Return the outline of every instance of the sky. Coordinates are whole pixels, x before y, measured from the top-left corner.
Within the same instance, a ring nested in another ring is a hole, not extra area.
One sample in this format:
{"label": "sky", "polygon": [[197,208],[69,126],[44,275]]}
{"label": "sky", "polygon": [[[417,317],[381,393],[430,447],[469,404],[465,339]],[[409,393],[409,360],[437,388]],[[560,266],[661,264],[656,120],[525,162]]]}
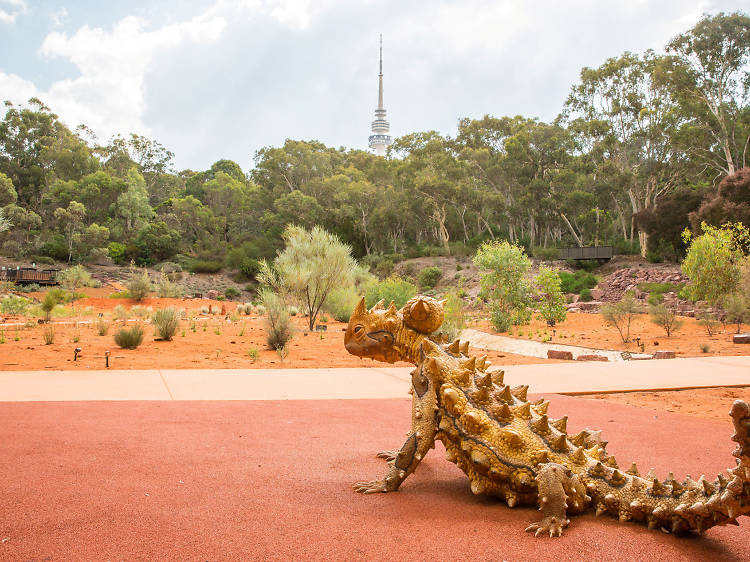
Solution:
{"label": "sky", "polygon": [[218,159],[230,158],[249,171],[258,148],[283,145],[285,139],[318,140],[330,146],[365,149],[377,101],[378,37],[383,34],[384,98],[393,137],[430,129],[454,136],[459,118],[516,115],[554,120],[583,67],[596,67],[626,51],[661,50],[670,38],[692,27],[701,15],[740,10],[750,13],[750,0],[565,0],[197,0],[62,2],[55,0],[0,0],[0,99],[23,105],[32,96],[38,97],[72,129],[83,122],[96,133],[98,142],[105,143],[115,134],[139,133],[157,141],[175,153],[175,169],[205,170]]}

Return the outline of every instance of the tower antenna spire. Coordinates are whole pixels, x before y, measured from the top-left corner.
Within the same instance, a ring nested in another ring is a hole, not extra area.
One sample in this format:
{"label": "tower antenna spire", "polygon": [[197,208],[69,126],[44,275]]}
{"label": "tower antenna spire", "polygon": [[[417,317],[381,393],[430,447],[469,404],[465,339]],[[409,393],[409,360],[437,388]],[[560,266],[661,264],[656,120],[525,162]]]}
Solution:
{"label": "tower antenna spire", "polygon": [[382,70],[382,34],[380,34],[380,49],[379,68],[379,74],[381,77],[383,73]]}
{"label": "tower antenna spire", "polygon": [[372,134],[369,138],[369,147],[373,150],[375,154],[381,156],[385,155],[387,147],[392,143],[392,139],[389,134],[389,124],[386,118],[386,112],[383,102],[383,81],[382,58],[382,34],[380,34],[379,41],[379,63],[378,86],[378,104],[375,113],[375,119],[372,123]]}

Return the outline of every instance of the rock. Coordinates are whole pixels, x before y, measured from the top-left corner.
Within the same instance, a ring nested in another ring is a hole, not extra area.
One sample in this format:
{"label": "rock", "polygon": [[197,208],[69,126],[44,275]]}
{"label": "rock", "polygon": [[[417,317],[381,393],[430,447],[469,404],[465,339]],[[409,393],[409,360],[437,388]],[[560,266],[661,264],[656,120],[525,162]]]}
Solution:
{"label": "rock", "polygon": [[567,310],[567,312],[574,313],[580,313],[581,311],[581,309],[576,306],[572,306],[568,305]]}
{"label": "rock", "polygon": [[607,362],[609,359],[605,356],[598,355],[592,354],[589,354],[585,355],[580,355],[575,359],[578,361],[602,361]]}
{"label": "rock", "polygon": [[742,334],[735,334],[733,337],[733,343],[740,344],[750,344],[750,333],[744,333]]}
{"label": "rock", "polygon": [[603,303],[600,301],[590,301],[588,302],[580,302],[576,303],[577,307],[582,311],[587,312],[597,312]]}
{"label": "rock", "polygon": [[219,294],[217,290],[207,290],[205,294],[206,298],[214,300],[217,298]]}
{"label": "rock", "polygon": [[594,301],[601,301],[602,298],[605,292],[601,289],[592,289],[590,292],[591,296]]}
{"label": "rock", "polygon": [[550,349],[547,352],[547,358],[552,359],[573,360],[572,352],[568,351]]}
{"label": "rock", "polygon": [[661,350],[654,352],[653,358],[656,359],[673,359],[677,356],[676,355],[674,351]]}

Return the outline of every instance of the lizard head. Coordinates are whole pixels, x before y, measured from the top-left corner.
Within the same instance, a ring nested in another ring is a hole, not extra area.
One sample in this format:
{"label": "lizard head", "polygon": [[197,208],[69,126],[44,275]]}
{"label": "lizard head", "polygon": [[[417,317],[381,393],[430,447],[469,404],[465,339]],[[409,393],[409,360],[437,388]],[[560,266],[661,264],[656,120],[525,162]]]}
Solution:
{"label": "lizard head", "polygon": [[351,316],[344,340],[345,347],[349,353],[361,357],[367,357],[377,360],[391,363],[401,360],[410,360],[400,351],[409,345],[404,346],[421,335],[430,334],[439,328],[443,320],[443,303],[426,296],[413,297],[402,309],[397,310],[393,301],[387,309],[381,301],[368,311],[365,305],[365,298],[361,299]]}

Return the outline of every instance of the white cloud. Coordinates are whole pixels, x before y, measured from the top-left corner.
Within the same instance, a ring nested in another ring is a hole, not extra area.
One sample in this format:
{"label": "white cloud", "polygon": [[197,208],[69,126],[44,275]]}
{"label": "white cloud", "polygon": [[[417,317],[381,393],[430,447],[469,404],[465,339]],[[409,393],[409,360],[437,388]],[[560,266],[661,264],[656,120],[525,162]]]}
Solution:
{"label": "white cloud", "polygon": [[0,0],[0,23],[7,23],[11,24],[14,23],[18,15],[25,13],[27,8],[25,0]]}
{"label": "white cloud", "polygon": [[58,28],[64,25],[68,19],[68,13],[67,9],[63,6],[51,14],[50,13],[50,18],[52,22],[53,27]]}

